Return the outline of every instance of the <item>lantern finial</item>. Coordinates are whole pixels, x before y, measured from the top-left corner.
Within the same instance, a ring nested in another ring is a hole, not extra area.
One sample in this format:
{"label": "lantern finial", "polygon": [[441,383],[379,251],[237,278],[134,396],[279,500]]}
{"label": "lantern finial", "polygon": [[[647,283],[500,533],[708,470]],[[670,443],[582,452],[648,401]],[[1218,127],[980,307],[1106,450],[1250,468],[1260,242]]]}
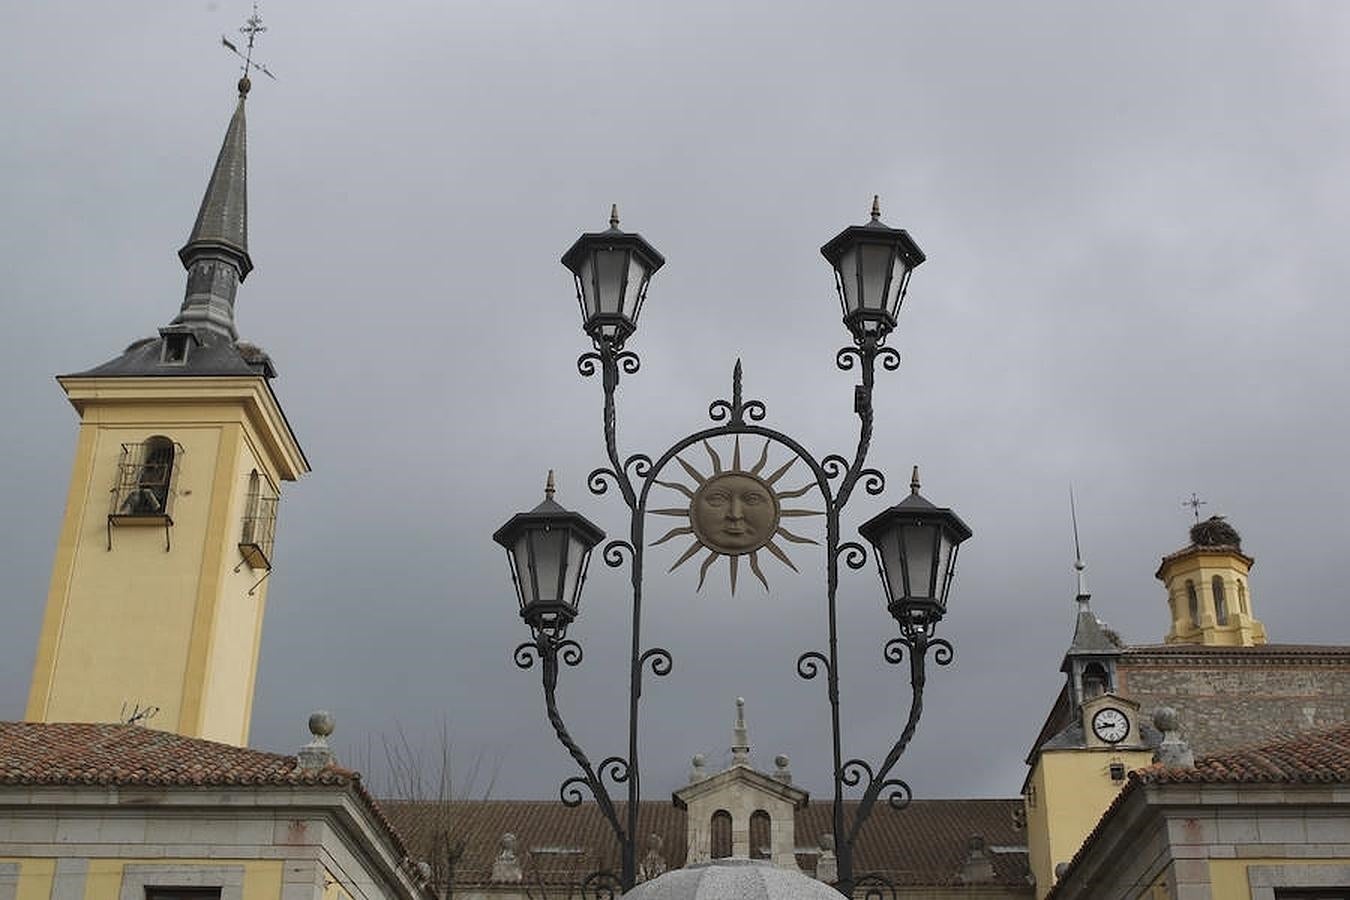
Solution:
{"label": "lantern finial", "polygon": [[912,469],[912,475],[910,485],[912,494],[918,495],[920,486],[919,472],[918,465],[914,465]]}
{"label": "lantern finial", "polygon": [[555,474],[553,469],[550,469],[547,475],[545,491],[546,499],[551,500],[553,499],[555,491]]}
{"label": "lantern finial", "polygon": [[871,219],[874,221],[878,221],[881,214],[879,202],[879,195],[874,194],[871,211]]}
{"label": "lantern finial", "polygon": [[617,228],[620,222],[619,216],[616,203],[612,204],[609,222],[611,228]]}

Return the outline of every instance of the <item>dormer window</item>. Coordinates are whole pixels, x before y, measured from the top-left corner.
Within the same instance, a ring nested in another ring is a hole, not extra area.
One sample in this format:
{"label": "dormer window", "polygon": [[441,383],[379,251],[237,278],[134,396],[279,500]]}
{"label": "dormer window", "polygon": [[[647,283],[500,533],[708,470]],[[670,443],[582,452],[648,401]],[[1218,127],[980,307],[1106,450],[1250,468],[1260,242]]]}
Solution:
{"label": "dormer window", "polygon": [[160,329],[161,341],[161,355],[160,364],[167,366],[186,366],[192,346],[197,343],[196,337],[190,330],[180,327]]}

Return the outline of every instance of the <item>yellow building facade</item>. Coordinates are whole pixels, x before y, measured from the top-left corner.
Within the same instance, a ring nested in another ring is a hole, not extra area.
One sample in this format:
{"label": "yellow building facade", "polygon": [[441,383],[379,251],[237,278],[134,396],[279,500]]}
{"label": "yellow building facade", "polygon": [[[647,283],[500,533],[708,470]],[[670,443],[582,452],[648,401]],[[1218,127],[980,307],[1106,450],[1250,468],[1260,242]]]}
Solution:
{"label": "yellow building facade", "polygon": [[310,468],[271,388],[272,362],[259,348],[239,341],[233,318],[236,289],[253,268],[247,249],[244,78],[238,102],[188,242],[179,253],[188,274],[186,295],[177,317],[156,336],[135,342],[108,364],[57,379],[81,419],[75,457],[25,717],[34,722],[141,722],[180,734],[244,746],[247,742],[281,482],[296,480]]}

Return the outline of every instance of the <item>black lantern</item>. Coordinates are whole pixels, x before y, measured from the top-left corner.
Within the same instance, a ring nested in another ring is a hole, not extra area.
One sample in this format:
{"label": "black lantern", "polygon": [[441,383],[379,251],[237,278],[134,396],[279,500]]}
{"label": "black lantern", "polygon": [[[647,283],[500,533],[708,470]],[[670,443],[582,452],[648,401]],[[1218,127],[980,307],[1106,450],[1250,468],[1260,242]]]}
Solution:
{"label": "black lantern", "polygon": [[616,205],[611,211],[610,228],[605,232],[583,234],[560,260],[574,275],[585,331],[596,343],[618,349],[634,331],[651,275],[664,264],[664,257],[639,235],[620,230]]}
{"label": "black lantern", "polygon": [[553,500],[555,476],[549,471],[545,500],[533,510],[516,514],[492,536],[506,550],[520,605],[520,614],[536,635],[555,641],[563,639],[567,627],[576,616],[589,558],[593,547],[604,539],[604,532],[580,514],[569,511]]}
{"label": "black lantern", "polygon": [[879,198],[874,197],[870,223],[847,228],[821,248],[822,254],[833,266],[845,323],[859,345],[881,343],[894,327],[912,270],[927,258],[905,230],[888,227],[880,221]]}
{"label": "black lantern", "polygon": [[862,525],[859,531],[874,547],[890,612],[906,637],[927,637],[945,614],[948,592],[959,545],[973,533],[951,509],[936,507],[919,494],[918,470],[915,466],[911,483],[911,494],[899,503],[885,510]]}

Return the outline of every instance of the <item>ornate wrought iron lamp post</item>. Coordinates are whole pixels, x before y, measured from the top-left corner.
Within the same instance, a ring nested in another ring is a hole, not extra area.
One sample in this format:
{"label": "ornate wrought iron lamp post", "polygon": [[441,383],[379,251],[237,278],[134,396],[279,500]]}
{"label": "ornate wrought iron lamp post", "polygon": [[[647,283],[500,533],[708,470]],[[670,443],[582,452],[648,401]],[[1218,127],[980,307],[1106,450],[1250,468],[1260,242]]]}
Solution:
{"label": "ornate wrought iron lamp post", "polygon": [[[699,584],[717,558],[728,557],[733,593],[741,558],[767,588],[759,562],[761,549],[792,566],[779,541],[818,543],[789,531],[782,521],[795,515],[823,515],[828,637],[827,649],[804,652],[797,660],[798,675],[809,680],[824,672],[831,713],[834,787],[833,825],[838,857],[838,887],[844,894],[884,879],[854,872],[853,851],[858,833],[883,792],[892,808],[907,804],[911,792],[902,780],[888,777],[912,737],[921,716],[928,654],[941,666],[952,661],[952,646],[934,632],[944,615],[959,546],[972,532],[952,510],[936,507],[920,496],[916,467],[909,496],[859,528],[875,552],[887,605],[901,632],[885,645],[883,656],[892,665],[909,656],[912,699],[906,724],[880,765],[842,756],[836,602],[840,564],[859,570],[868,556],[861,543],[840,540],[840,519],[858,483],[873,497],[884,492],[884,475],[865,465],[873,430],[873,390],[877,363],[890,372],[898,368],[899,355],[884,342],[895,326],[912,271],[925,258],[907,232],[883,225],[875,199],[870,223],[845,229],[821,249],[833,268],[844,320],[854,340],[835,354],[840,370],[860,370],[853,403],[861,425],[852,459],[835,453],[817,459],[790,436],[764,426],[765,404],[743,398],[740,362],[735,365],[731,399],[714,400],[708,409],[713,425],[682,437],[658,457],[620,454],[616,431],[616,392],[622,376],[639,372],[639,357],[623,345],[634,333],[651,276],[665,261],[640,235],[621,231],[616,210],[607,231],[582,235],[561,259],[575,277],[584,330],[594,346],[577,360],[582,376],[602,375],[604,440],[609,464],[589,473],[588,488],[599,496],[615,486],[630,511],[629,535],[605,543],[601,556],[608,567],[629,566],[632,595],[628,756],[610,756],[595,767],[568,732],[555,702],[559,665],[577,666],[583,650],[565,631],[576,617],[590,551],[605,538],[598,527],[554,502],[552,475],[543,505],[515,516],[493,536],[506,549],[523,617],[532,639],[516,647],[514,658],[522,669],[541,663],[548,718],[583,774],[565,780],[560,792],[565,805],[582,802],[581,785],[591,792],[619,842],[623,859],[618,877],[599,872],[587,880],[592,888],[628,890],[635,882],[639,798],[638,719],[643,673],[666,676],[672,669],[672,655],[662,647],[642,647],[641,619],[647,515],[674,515],[688,519],[651,544],[688,536],[693,542],[672,568],[705,550]],[[649,509],[649,495],[657,485],[686,495],[688,509]],[[810,470],[810,481],[794,491],[775,484],[798,461]],[[707,477],[678,454],[701,444],[714,469]],[[741,465],[741,438],[764,440],[759,462],[747,469]],[[819,490],[824,510],[789,509],[789,500]],[[690,487],[660,478],[672,461],[696,481]],[[621,814],[605,781],[628,787],[627,803]],[[735,444],[728,468],[712,442],[729,437]],[[844,790],[863,789],[852,817],[846,816]],[[788,461],[768,473],[771,447]]]}

